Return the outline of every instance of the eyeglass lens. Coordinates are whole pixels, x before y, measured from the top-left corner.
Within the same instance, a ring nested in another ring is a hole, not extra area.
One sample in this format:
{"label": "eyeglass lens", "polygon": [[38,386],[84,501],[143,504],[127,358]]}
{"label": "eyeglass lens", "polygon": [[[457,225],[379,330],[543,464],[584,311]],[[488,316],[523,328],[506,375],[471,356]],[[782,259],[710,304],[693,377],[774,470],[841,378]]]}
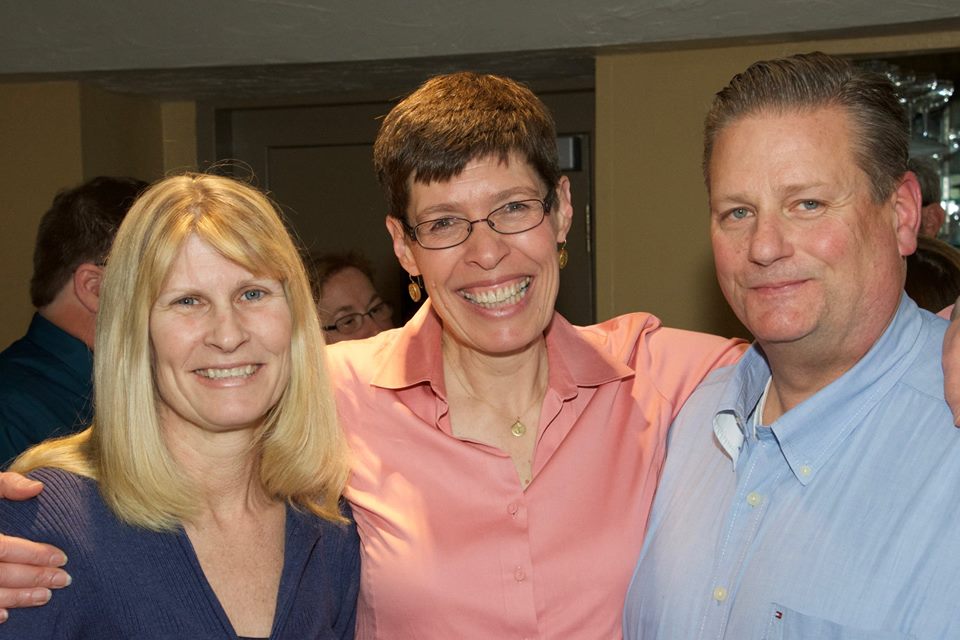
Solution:
{"label": "eyeglass lens", "polygon": [[423,222],[414,227],[414,234],[418,242],[426,248],[436,249],[453,247],[465,241],[472,231],[474,225],[480,222],[485,222],[495,231],[502,234],[515,234],[527,231],[539,225],[545,216],[545,207],[543,201],[534,199],[506,203],[492,212],[485,218],[473,221],[457,216],[448,216]]}
{"label": "eyeglass lens", "polygon": [[362,324],[364,317],[368,316],[377,321],[386,319],[391,314],[392,310],[391,306],[386,301],[381,301],[363,313],[355,313],[346,315],[336,320],[333,326],[340,332],[344,334],[349,334],[358,330]]}

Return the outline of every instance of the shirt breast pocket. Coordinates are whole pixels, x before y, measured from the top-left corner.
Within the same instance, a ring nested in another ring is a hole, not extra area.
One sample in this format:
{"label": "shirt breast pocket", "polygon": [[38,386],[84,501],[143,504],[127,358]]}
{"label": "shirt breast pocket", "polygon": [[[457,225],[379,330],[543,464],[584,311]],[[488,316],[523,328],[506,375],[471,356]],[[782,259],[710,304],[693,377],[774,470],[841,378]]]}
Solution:
{"label": "shirt breast pocket", "polygon": [[825,619],[805,614],[773,602],[769,615],[769,622],[763,640],[916,640],[916,636],[896,631],[869,630],[847,626]]}

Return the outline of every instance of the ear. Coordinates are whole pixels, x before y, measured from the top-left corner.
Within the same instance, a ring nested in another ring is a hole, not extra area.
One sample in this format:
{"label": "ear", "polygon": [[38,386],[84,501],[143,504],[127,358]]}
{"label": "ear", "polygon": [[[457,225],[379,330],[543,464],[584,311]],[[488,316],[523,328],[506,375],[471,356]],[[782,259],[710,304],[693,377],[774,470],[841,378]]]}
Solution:
{"label": "ear", "polygon": [[909,171],[904,174],[899,185],[892,196],[894,209],[896,216],[896,231],[897,241],[901,256],[908,256],[915,252],[917,244],[917,238],[921,217],[921,197],[919,184],[915,175]]}
{"label": "ear", "polygon": [[557,196],[557,204],[554,211],[550,215],[553,219],[553,223],[557,233],[556,242],[561,243],[565,241],[572,223],[573,211],[571,196],[570,183],[568,177],[562,176],[557,184],[556,190]]}
{"label": "ear", "polygon": [[416,276],[420,275],[420,271],[416,264],[411,245],[414,241],[410,239],[403,225],[399,219],[388,215],[386,218],[386,227],[392,238],[392,244],[394,252],[402,267],[412,276]]}
{"label": "ear", "polygon": [[99,307],[99,296],[103,275],[103,268],[92,263],[86,262],[80,264],[75,270],[73,274],[73,286],[75,295],[82,305],[92,314],[96,314]]}

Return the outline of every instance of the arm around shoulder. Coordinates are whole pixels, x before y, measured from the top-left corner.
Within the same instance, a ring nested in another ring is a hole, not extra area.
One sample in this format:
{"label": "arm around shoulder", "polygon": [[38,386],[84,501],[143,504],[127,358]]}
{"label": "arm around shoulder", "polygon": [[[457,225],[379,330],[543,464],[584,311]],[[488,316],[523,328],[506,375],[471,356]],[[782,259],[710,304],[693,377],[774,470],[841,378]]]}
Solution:
{"label": "arm around shoulder", "polygon": [[57,589],[70,585],[70,575],[61,568],[68,560],[61,550],[48,544],[39,543],[9,535],[15,533],[12,519],[3,514],[11,509],[11,505],[3,503],[2,500],[25,500],[36,496],[43,487],[42,483],[28,479],[18,473],[0,473],[0,534],[0,621],[6,620],[9,613],[6,609],[41,606],[51,599],[51,589]]}
{"label": "arm around shoulder", "polygon": [[686,400],[703,380],[714,370],[735,364],[750,346],[747,341],[736,338],[727,338],[696,332],[661,327],[650,335],[647,345],[648,362],[653,382],[661,393],[674,404],[674,417]]}

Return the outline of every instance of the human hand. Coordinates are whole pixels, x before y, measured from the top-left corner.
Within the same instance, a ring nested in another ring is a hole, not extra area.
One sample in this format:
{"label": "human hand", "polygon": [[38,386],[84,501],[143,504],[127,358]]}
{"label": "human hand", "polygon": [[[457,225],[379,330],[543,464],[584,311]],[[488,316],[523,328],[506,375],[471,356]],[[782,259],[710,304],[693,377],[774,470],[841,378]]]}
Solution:
{"label": "human hand", "polygon": [[[42,605],[48,602],[52,594],[51,589],[66,587],[72,582],[69,574],[61,568],[67,561],[65,554],[53,546],[0,534],[0,622],[5,621],[9,615],[7,609]],[[42,489],[42,483],[28,479],[16,473],[0,473],[0,499],[23,500],[36,496]]]}

